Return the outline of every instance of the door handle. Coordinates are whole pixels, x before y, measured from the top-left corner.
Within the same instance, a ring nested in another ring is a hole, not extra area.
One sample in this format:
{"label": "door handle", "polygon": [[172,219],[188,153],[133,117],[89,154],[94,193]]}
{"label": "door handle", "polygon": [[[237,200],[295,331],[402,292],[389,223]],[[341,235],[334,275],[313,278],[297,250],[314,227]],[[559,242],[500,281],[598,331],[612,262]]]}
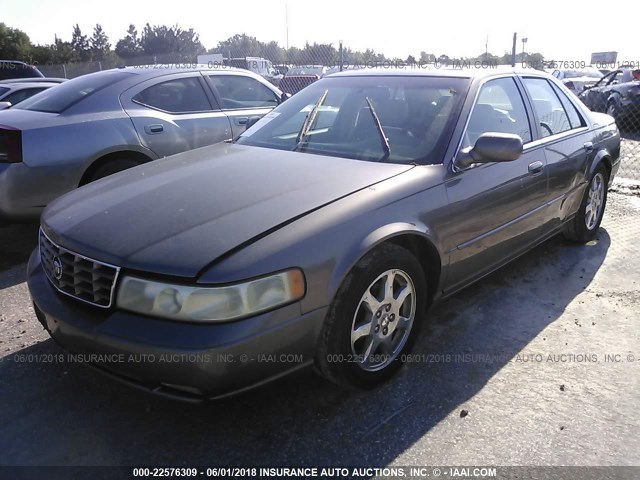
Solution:
{"label": "door handle", "polygon": [[583,145],[586,152],[592,152],[594,148],[592,142],[587,142]]}
{"label": "door handle", "polygon": [[537,174],[543,171],[544,167],[544,164],[540,161],[536,161],[531,163],[528,165],[528,170],[530,174]]}
{"label": "door handle", "polygon": [[236,117],[236,121],[238,125],[246,125],[248,121],[248,117]]}
{"label": "door handle", "polygon": [[150,125],[146,125],[144,128],[145,132],[149,134],[153,134],[162,133],[163,131],[163,125],[161,124],[154,124]]}

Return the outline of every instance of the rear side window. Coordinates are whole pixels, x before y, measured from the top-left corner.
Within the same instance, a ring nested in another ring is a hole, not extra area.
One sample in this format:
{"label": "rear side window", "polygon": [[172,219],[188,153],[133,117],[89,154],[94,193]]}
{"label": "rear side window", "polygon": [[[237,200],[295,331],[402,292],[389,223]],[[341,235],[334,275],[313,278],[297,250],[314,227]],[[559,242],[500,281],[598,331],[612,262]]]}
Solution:
{"label": "rear side window", "polygon": [[4,87],[0,87],[0,97],[10,90],[9,88]]}
{"label": "rear side window", "polygon": [[275,93],[267,87],[253,78],[236,75],[208,75],[219,94],[224,109],[240,109],[247,108],[274,107],[278,105],[278,99]]}
{"label": "rear side window", "polygon": [[473,108],[463,143],[463,147],[473,146],[482,133],[492,132],[515,134],[520,136],[524,144],[530,142],[532,137],[527,114],[521,94],[512,78],[502,78],[489,81],[482,86],[476,103]]}
{"label": "rear side window", "polygon": [[140,92],[132,98],[133,101],[153,108],[172,113],[188,113],[210,111],[211,107],[205,92],[200,82],[198,77],[189,77],[170,80],[151,86]]}
{"label": "rear side window", "polygon": [[133,74],[120,71],[105,71],[81,76],[50,88],[47,95],[39,96],[35,96],[20,103],[16,108],[53,113],[60,113],[87,97],[102,89],[128,78]]}
{"label": "rear side window", "polygon": [[540,126],[542,137],[546,137],[567,131],[573,128],[568,115],[563,105],[550,84],[546,79],[540,78],[524,78],[523,82],[532,100],[536,116]]}
{"label": "rear side window", "polygon": [[556,85],[552,85],[554,91],[559,98],[567,114],[572,128],[579,128],[586,125],[582,117],[573,103],[569,99],[565,93],[560,90]]}

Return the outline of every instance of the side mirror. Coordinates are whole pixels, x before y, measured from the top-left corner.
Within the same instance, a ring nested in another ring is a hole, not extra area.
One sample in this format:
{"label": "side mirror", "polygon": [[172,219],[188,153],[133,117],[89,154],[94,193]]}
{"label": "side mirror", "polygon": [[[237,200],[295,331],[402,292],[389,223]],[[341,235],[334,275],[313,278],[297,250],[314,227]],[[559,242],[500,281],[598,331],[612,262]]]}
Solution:
{"label": "side mirror", "polygon": [[252,116],[248,118],[246,124],[246,130],[247,130],[257,123],[262,117],[260,116]]}
{"label": "side mirror", "polygon": [[5,101],[4,102],[0,102],[0,110],[2,110],[10,108],[12,106],[11,102]]}
{"label": "side mirror", "polygon": [[522,153],[523,149],[522,139],[518,135],[493,132],[487,132],[480,136],[473,147],[466,148],[460,151],[454,162],[455,169],[462,170],[467,168],[473,164],[478,163],[506,162],[518,159]]}
{"label": "side mirror", "polygon": [[292,95],[289,93],[283,92],[280,99],[280,103],[282,103],[288,99],[291,98]]}

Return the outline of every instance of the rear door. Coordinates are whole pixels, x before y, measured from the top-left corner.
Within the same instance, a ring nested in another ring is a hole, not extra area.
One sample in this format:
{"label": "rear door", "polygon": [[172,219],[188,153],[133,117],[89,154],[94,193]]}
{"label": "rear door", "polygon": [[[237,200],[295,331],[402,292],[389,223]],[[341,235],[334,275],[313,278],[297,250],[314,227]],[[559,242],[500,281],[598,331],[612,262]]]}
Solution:
{"label": "rear door", "polygon": [[535,121],[539,139],[534,143],[544,149],[547,165],[549,184],[547,201],[549,206],[548,211],[548,220],[553,228],[560,227],[565,220],[578,209],[586,183],[587,162],[594,156],[592,136],[585,120],[570,98],[557,86],[545,78],[537,77],[523,77],[522,81],[533,106],[535,114]]}
{"label": "rear door", "polygon": [[279,104],[280,99],[275,90],[256,79],[246,75],[230,72],[228,73],[214,73],[204,74],[214,92],[223,111],[230,119],[233,137],[238,136],[245,131],[248,118],[252,116],[264,116]]}
{"label": "rear door", "polygon": [[220,142],[233,137],[229,120],[218,106],[213,96],[207,90],[207,86],[200,72],[189,72],[161,76],[145,81],[128,90],[121,95],[122,105],[132,120],[142,144],[161,157]]}

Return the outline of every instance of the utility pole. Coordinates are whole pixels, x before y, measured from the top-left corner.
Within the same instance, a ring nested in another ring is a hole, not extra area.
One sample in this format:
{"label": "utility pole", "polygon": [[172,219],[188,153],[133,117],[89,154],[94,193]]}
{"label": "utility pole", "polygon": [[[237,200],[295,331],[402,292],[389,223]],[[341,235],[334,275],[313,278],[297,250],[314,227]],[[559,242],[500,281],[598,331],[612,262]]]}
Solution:
{"label": "utility pole", "polygon": [[517,34],[515,31],[513,35],[512,54],[512,67],[515,67],[516,59],[516,48],[517,38]]}
{"label": "utility pole", "polygon": [[485,62],[488,58],[488,33],[486,37],[485,48]]}
{"label": "utility pole", "polygon": [[522,43],[522,54],[521,63],[524,64],[525,60],[525,44],[526,44],[528,40],[529,39],[525,37],[521,39]]}
{"label": "utility pole", "polygon": [[289,36],[288,17],[288,3],[289,2],[285,1],[285,16],[286,36],[286,45],[287,51],[289,48]]}

